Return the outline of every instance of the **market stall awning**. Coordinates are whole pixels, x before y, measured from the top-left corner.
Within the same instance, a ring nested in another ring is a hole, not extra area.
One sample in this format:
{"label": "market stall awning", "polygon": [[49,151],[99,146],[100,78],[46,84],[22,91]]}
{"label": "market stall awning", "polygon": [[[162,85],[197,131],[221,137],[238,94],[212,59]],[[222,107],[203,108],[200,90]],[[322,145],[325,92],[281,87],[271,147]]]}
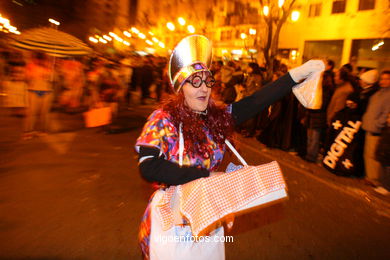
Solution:
{"label": "market stall awning", "polygon": [[50,55],[59,57],[87,55],[91,53],[92,49],[87,46],[84,42],[77,38],[67,33],[58,30],[53,28],[45,27],[40,28],[36,28],[25,31],[20,35],[12,37],[10,44],[14,47],[27,50],[39,51],[44,52]]}

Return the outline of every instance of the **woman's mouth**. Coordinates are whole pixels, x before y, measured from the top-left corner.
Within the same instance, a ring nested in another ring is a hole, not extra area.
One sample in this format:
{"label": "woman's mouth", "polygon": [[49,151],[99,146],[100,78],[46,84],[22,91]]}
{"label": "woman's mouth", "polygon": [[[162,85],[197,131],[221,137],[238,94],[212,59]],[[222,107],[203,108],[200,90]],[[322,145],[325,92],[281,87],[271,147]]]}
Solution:
{"label": "woman's mouth", "polygon": [[206,100],[206,96],[201,96],[196,98],[201,101],[205,101]]}

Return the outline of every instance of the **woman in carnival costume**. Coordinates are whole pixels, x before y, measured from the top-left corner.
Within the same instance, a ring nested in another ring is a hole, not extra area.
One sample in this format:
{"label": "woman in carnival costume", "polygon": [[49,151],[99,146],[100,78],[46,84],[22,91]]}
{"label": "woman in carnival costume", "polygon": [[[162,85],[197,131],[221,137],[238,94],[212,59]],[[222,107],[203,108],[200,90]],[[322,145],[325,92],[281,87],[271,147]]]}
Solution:
{"label": "woman in carnival costume", "polygon": [[[158,109],[150,115],[136,143],[136,149],[139,154],[139,167],[141,174],[147,181],[160,183],[160,188],[152,196],[142,220],[139,237],[143,255],[145,259],[225,259],[224,243],[213,239],[200,242],[189,238],[191,231],[190,227],[183,217],[169,230],[163,230],[156,209],[161,203],[166,187],[181,185],[199,178],[209,177],[212,173],[216,172],[223,158],[225,150],[225,139],[232,139],[235,125],[239,125],[256,115],[263,109],[291,92],[294,86],[315,72],[323,71],[326,65],[320,60],[311,60],[304,64],[291,70],[277,80],[264,86],[253,94],[225,107],[218,107],[210,97],[211,91],[215,81],[209,69],[212,58],[212,44],[206,37],[199,35],[193,35],[185,38],[177,45],[171,56],[169,64],[169,76],[175,95]],[[223,236],[224,232],[222,225],[217,225],[208,235],[208,237]],[[187,237],[183,240],[174,240],[163,236]],[[184,142],[184,148],[180,143],[181,137]]]}

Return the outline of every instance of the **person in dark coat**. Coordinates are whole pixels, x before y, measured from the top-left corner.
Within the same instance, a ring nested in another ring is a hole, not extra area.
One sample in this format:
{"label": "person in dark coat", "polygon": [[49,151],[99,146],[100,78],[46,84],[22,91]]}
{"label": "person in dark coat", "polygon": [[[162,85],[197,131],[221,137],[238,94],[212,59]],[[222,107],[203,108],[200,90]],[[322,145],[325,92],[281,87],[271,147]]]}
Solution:
{"label": "person in dark coat", "polygon": [[335,87],[334,80],[334,74],[333,72],[334,62],[328,59],[326,70],[324,71],[322,83],[322,105],[320,109],[315,110],[307,109],[305,118],[304,122],[307,127],[307,144],[306,155],[304,159],[311,162],[316,162],[322,143],[323,145],[325,135],[324,131],[327,127],[326,116],[326,112]]}
{"label": "person in dark coat", "polygon": [[[302,145],[302,141],[305,142],[305,134],[302,134],[302,129],[299,122],[301,117],[300,108],[297,100],[293,93],[290,93],[277,102],[274,103],[269,109],[269,124],[265,126],[263,124],[260,134],[256,137],[260,142],[271,148],[277,148],[288,151],[289,150],[293,150],[298,151]],[[281,64],[278,71],[274,75],[274,80],[284,73],[286,66]]]}
{"label": "person in dark coat", "polygon": [[222,91],[222,101],[226,104],[230,104],[234,102],[237,96],[236,90],[235,89],[235,85],[239,84],[243,84],[244,78],[244,74],[240,67],[236,67],[236,71],[235,71],[230,79],[225,85]]}
{"label": "person in dark coat", "polygon": [[[250,96],[251,95],[262,87],[262,82],[263,80],[262,73],[258,64],[253,62],[248,64],[247,72],[247,76],[244,83],[245,87],[244,95],[246,96]],[[256,128],[258,123],[259,117],[260,112],[259,114],[255,116],[251,119],[246,122],[243,126],[242,134],[246,137],[253,137],[256,133]]]}
{"label": "person in dark coat", "polygon": [[154,81],[153,64],[152,60],[150,57],[146,57],[143,65],[140,69],[139,78],[139,82],[141,89],[141,104],[147,104],[147,101],[150,97],[150,91],[149,89],[151,85]]}
{"label": "person in dark coat", "polygon": [[385,127],[382,131],[381,134],[376,151],[376,157],[377,161],[381,163],[381,164],[384,169],[383,179],[383,183],[386,189],[390,190],[390,148],[389,150],[390,144],[390,113],[388,113],[387,119],[387,123]]}

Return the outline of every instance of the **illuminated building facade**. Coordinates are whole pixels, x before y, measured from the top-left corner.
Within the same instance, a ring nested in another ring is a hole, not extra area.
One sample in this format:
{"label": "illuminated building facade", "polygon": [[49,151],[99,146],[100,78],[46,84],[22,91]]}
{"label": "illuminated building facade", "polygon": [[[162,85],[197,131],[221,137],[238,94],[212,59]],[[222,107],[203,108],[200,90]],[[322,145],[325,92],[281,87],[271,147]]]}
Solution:
{"label": "illuminated building facade", "polygon": [[330,58],[334,60],[337,66],[350,62],[359,67],[376,68],[381,69],[390,67],[390,12],[388,0],[329,0],[325,1],[311,0],[306,4],[301,6],[301,18],[295,23],[287,23],[282,30],[279,45],[279,49],[284,49],[297,50],[298,55],[297,60],[304,61],[313,57]]}
{"label": "illuminated building facade", "polygon": [[[337,66],[353,61],[358,67],[381,68],[390,66],[389,56],[390,13],[389,0],[297,0],[292,10],[299,11],[299,18],[294,22],[290,17],[283,26],[280,35],[278,47],[279,51],[278,58],[289,65],[294,66],[312,57],[330,58],[334,60]],[[137,13],[137,23],[153,28],[163,36],[166,43],[171,48],[185,33],[177,24],[174,32],[167,31],[166,23],[182,16],[197,27],[196,33],[204,34],[213,40],[215,48],[214,52],[215,56],[228,59],[243,57],[249,58],[254,56],[261,64],[262,60],[260,49],[265,33],[263,14],[258,0],[222,0],[214,1],[172,0],[170,1],[160,1],[158,5],[151,1],[139,1],[139,9]],[[378,49],[372,48],[378,45]]]}
{"label": "illuminated building facade", "polygon": [[[377,68],[381,69],[390,66],[390,9],[388,0],[328,0],[324,1],[316,0],[298,0],[294,6],[293,10],[298,10],[300,14],[299,19],[294,22],[289,19],[282,28],[279,40],[279,58],[291,66],[295,65],[314,57],[327,58],[333,59],[337,66],[351,62],[358,67]],[[218,7],[216,14],[216,30],[213,38],[216,43],[216,53],[220,56],[249,56],[251,51],[256,52],[263,36],[261,30],[263,21],[261,11],[255,12],[255,10],[259,10],[258,1],[221,1],[222,6]],[[252,36],[249,32],[251,28],[257,29],[257,34]],[[241,14],[237,13],[238,8],[247,9],[246,13]],[[242,40],[241,33],[246,33],[246,38]],[[261,55],[255,55],[258,59],[261,63]]]}

